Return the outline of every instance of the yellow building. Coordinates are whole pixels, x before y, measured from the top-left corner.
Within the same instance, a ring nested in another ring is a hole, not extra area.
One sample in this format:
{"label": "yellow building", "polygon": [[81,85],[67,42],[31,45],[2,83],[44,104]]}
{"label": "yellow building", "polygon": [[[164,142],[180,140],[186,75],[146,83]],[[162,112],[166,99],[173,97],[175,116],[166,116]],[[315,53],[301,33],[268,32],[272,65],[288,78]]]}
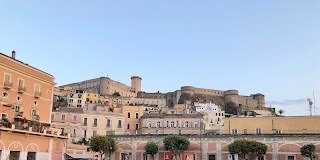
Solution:
{"label": "yellow building", "polygon": [[265,117],[231,118],[224,118],[224,127],[222,132],[219,133],[223,134],[287,134],[320,133],[320,126],[316,124],[320,124],[320,116],[294,116],[290,117]]}
{"label": "yellow building", "polygon": [[115,135],[124,134],[124,129],[125,127],[124,122],[124,118],[123,114],[119,113],[104,112],[92,111],[85,111],[82,116],[83,118],[82,133],[82,137],[87,139],[93,136],[98,135],[110,135],[117,134]]}
{"label": "yellow building", "polygon": [[99,100],[99,97],[100,95],[96,93],[87,93],[87,95],[86,102],[92,104],[98,103],[102,103],[104,101]]}

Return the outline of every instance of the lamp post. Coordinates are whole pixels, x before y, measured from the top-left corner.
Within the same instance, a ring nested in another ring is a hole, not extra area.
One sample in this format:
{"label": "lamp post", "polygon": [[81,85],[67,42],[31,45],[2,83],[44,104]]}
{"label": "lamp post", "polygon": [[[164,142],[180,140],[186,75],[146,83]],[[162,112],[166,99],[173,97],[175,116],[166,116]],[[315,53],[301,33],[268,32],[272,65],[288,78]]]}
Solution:
{"label": "lamp post", "polygon": [[111,152],[113,148],[112,149],[112,145],[109,149],[109,153],[108,154],[109,160],[111,160]]}

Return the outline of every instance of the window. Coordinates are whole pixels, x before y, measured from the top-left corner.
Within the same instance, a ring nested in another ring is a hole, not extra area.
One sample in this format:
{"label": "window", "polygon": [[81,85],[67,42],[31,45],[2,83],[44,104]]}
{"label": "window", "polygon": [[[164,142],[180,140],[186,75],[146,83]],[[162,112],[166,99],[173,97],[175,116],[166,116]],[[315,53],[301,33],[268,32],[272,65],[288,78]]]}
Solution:
{"label": "window", "polygon": [[93,130],[93,136],[96,136],[97,135],[97,131],[95,130]]}
{"label": "window", "polygon": [[122,128],[122,121],[120,120],[118,120],[118,128]]}
{"label": "window", "polygon": [[3,92],[2,96],[4,97],[8,97],[8,93],[7,92]]}
{"label": "window", "polygon": [[82,102],[82,100],[78,100],[78,104],[81,104]]}
{"label": "window", "polygon": [[179,121],[176,121],[176,126],[179,127]]}
{"label": "window", "polygon": [[194,128],[199,128],[198,122],[194,122]]}
{"label": "window", "polygon": [[127,128],[129,131],[130,127],[130,123],[127,123]]}
{"label": "window", "polygon": [[84,118],[83,121],[83,126],[87,126],[87,118]]}
{"label": "window", "polygon": [[53,122],[54,118],[54,114],[51,114],[51,119]]}
{"label": "window", "polygon": [[131,117],[131,113],[129,111],[127,114],[128,119],[129,118]]}
{"label": "window", "polygon": [[210,153],[208,160],[216,160],[215,155],[211,155]]}
{"label": "window", "polygon": [[22,97],[21,96],[17,96],[17,101],[21,101],[22,99]]}
{"label": "window", "polygon": [[136,119],[139,119],[139,113],[136,113]]}
{"label": "window", "polygon": [[111,125],[111,120],[109,119],[107,119],[107,125],[106,125],[109,129]]}
{"label": "window", "polygon": [[237,133],[238,135],[238,130],[236,129],[232,129],[232,134],[236,135]]}
{"label": "window", "polygon": [[34,91],[36,92],[40,92],[40,85],[39,84],[35,84]]}
{"label": "window", "polygon": [[138,123],[134,124],[136,125],[135,129],[138,130],[139,130],[139,124]]}
{"label": "window", "polygon": [[4,77],[4,82],[11,82],[11,75],[7,74],[5,74]]}
{"label": "window", "polygon": [[18,83],[18,87],[19,87],[23,88],[24,86],[24,80],[19,78]]}
{"label": "window", "polygon": [[247,129],[244,129],[244,134],[248,134]]}
{"label": "window", "polygon": [[38,104],[38,102],[36,100],[33,102],[36,107]]}
{"label": "window", "polygon": [[263,155],[259,155],[258,158],[258,160],[264,160],[264,156]]}
{"label": "window", "polygon": [[256,128],[256,134],[261,134],[261,128]]}
{"label": "window", "polygon": [[189,128],[189,123],[190,122],[186,121],[184,126],[185,128]]}
{"label": "window", "polygon": [[33,110],[35,109],[31,110],[31,114],[32,116],[36,116],[37,114],[37,110]]}
{"label": "window", "polygon": [[287,156],[287,160],[295,160],[295,157],[293,156]]}
{"label": "window", "polygon": [[70,94],[71,99],[74,95],[73,93],[70,93]]}
{"label": "window", "polygon": [[157,128],[160,128],[161,126],[161,122],[159,120],[157,123]]}
{"label": "window", "polygon": [[77,116],[75,114],[73,117],[73,122],[76,122],[77,120]]}
{"label": "window", "polygon": [[86,138],[87,134],[87,130],[82,130],[82,134],[83,138]]}
{"label": "window", "polygon": [[173,120],[171,123],[171,127],[174,128],[175,126],[175,124]]}
{"label": "window", "polygon": [[169,121],[166,121],[166,127],[169,128]]}
{"label": "window", "polygon": [[94,121],[93,126],[96,127],[97,127],[97,118],[94,118]]}
{"label": "window", "polygon": [[147,127],[150,128],[152,127],[152,122],[150,121],[148,121]]}
{"label": "window", "polygon": [[62,121],[65,121],[65,115],[62,115],[61,118]]}
{"label": "window", "polygon": [[143,160],[148,160],[148,154],[147,153],[143,153]]}

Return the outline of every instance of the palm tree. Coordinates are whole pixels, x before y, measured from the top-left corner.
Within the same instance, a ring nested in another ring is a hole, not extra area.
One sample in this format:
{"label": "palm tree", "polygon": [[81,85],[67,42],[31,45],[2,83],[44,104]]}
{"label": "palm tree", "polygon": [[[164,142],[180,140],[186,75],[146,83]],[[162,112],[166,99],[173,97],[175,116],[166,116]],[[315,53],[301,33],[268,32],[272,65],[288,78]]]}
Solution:
{"label": "palm tree", "polygon": [[277,112],[281,115],[284,114],[285,111],[282,109],[281,109]]}

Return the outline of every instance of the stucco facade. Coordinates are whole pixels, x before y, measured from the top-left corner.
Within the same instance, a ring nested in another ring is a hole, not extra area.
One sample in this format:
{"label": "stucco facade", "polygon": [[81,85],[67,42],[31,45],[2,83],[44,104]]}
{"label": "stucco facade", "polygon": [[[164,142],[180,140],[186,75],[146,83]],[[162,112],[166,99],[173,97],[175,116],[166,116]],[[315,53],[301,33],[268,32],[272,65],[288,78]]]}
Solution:
{"label": "stucco facade", "polygon": [[221,130],[221,134],[306,134],[304,133],[319,134],[320,132],[320,126],[315,124],[320,124],[320,116],[293,116],[291,117],[260,117],[238,118],[224,118],[224,127],[222,132]]}
{"label": "stucco facade", "polygon": [[[267,145],[268,149],[266,154],[263,158],[263,160],[290,160],[291,157],[294,160],[304,160],[300,153],[300,148],[305,144],[313,143],[316,147],[316,151],[317,159],[319,159],[320,149],[320,139],[318,135],[274,135],[242,135],[238,136],[224,135],[206,135],[201,136],[187,135],[185,136],[189,139],[191,143],[188,152],[194,152],[196,159],[206,160],[230,160],[229,157],[228,145],[234,141],[234,140],[243,139],[255,140],[263,143]],[[141,136],[116,136],[115,138],[118,143],[118,149],[114,155],[113,153],[113,159],[121,159],[122,154],[125,152],[130,153],[130,160],[142,160],[144,152],[145,152],[144,147],[148,141],[154,141],[159,143],[159,152],[155,156],[155,160],[163,160],[165,151],[164,146],[162,142],[165,136],[160,135],[154,136],[147,136],[149,135]],[[215,158],[209,159],[209,156]]]}
{"label": "stucco facade", "polygon": [[[25,160],[28,158],[39,160],[46,160],[50,159],[59,160],[63,159],[63,155],[65,152],[65,144],[67,137],[59,135],[61,131],[54,131],[50,128],[53,93],[55,83],[53,76],[16,59],[16,54],[13,50],[11,57],[5,55],[0,52],[0,74],[2,78],[0,78],[0,105],[1,117],[0,140],[0,159],[8,159],[6,158]],[[10,123],[6,123],[9,119]]]}

